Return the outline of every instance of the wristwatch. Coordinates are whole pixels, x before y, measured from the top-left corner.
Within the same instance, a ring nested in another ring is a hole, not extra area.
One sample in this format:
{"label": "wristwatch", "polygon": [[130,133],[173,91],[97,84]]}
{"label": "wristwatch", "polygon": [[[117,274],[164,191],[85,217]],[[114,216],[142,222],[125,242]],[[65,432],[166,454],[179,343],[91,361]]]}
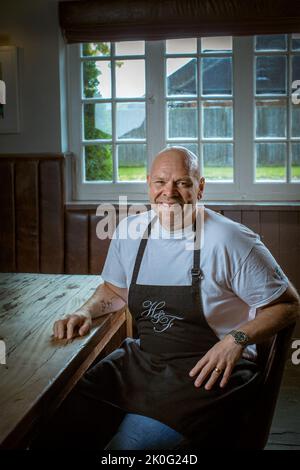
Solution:
{"label": "wristwatch", "polygon": [[242,331],[238,330],[233,330],[228,333],[228,334],[233,336],[235,343],[240,345],[243,347],[247,346],[248,342],[249,344],[250,339],[248,335]]}

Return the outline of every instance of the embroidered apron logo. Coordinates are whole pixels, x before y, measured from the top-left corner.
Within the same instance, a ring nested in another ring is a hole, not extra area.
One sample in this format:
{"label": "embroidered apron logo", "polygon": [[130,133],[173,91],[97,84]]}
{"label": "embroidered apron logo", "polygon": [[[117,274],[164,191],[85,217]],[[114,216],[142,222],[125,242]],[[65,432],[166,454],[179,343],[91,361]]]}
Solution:
{"label": "embroidered apron logo", "polygon": [[174,320],[183,320],[183,318],[173,315],[166,314],[163,308],[167,304],[163,301],[158,301],[152,302],[151,300],[147,300],[143,302],[143,307],[147,308],[141,314],[141,316],[145,316],[146,318],[150,318],[152,323],[159,326],[158,327],[154,326],[154,331],[159,333],[164,331],[174,325]]}

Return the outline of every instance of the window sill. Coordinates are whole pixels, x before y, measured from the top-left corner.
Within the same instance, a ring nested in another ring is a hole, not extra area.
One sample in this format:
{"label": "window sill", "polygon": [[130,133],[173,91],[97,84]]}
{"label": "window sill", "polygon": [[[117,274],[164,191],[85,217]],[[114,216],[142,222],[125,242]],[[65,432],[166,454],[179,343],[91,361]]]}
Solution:
{"label": "window sill", "polygon": [[[278,211],[282,210],[299,211],[300,207],[300,202],[290,202],[286,201],[274,202],[268,202],[224,201],[204,201],[204,205],[215,210],[259,210]],[[69,201],[64,204],[67,211],[78,210],[91,210],[95,211],[100,204],[106,204],[119,205],[119,200],[112,200],[110,201],[101,201],[97,202],[93,201]],[[131,201],[129,199],[126,205],[143,205],[148,206],[150,202],[140,201]]]}

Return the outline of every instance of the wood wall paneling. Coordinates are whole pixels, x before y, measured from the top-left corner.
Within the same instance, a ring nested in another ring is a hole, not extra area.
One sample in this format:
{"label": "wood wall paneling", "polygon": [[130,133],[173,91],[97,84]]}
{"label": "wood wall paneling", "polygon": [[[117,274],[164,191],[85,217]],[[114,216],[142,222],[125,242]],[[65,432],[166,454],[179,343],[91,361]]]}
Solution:
{"label": "wood wall paneling", "polygon": [[279,263],[279,217],[280,211],[275,211],[270,210],[266,211],[261,211],[260,216],[261,238],[263,242],[273,255]]}
{"label": "wood wall paneling", "polygon": [[0,272],[33,272],[64,273],[64,156],[60,154],[2,154],[0,158],[0,185],[1,189],[0,202],[1,237],[0,242]]}
{"label": "wood wall paneling", "polygon": [[64,273],[64,218],[63,195],[63,186],[61,180],[62,173],[61,168],[62,162],[58,160],[46,160],[39,163],[39,187],[40,197],[39,201],[40,211],[40,272],[45,273]]}
{"label": "wood wall paneling", "polygon": [[65,272],[69,274],[88,274],[89,270],[88,262],[89,258],[89,230],[88,213],[70,212],[66,212],[65,217]]}
{"label": "wood wall paneling", "polygon": [[300,288],[300,231],[299,216],[300,212],[285,211],[279,214],[279,256],[278,261],[283,269],[294,284]]}
{"label": "wood wall paneling", "polygon": [[16,228],[16,248],[17,272],[39,272],[39,193],[37,161],[15,161],[15,206]]}
{"label": "wood wall paneling", "polygon": [[227,210],[227,209],[223,211],[223,215],[227,217],[236,222],[241,223],[242,219],[242,211],[240,210]]}
{"label": "wood wall paneling", "polygon": [[241,211],[241,223],[248,227],[249,228],[254,232],[260,235],[261,230],[260,223],[260,211],[252,211],[244,210],[246,211]]}
{"label": "wood wall paneling", "polygon": [[89,225],[90,227],[89,231],[90,235],[89,238],[89,274],[101,274],[104,265],[110,242],[110,238],[103,239],[99,239],[96,232],[97,224],[104,217],[100,217],[90,213],[89,220]]}
{"label": "wood wall paneling", "polygon": [[0,228],[0,271],[5,272],[14,272],[16,269],[15,246],[15,212],[14,189],[14,166],[13,162],[5,161],[0,163]]}

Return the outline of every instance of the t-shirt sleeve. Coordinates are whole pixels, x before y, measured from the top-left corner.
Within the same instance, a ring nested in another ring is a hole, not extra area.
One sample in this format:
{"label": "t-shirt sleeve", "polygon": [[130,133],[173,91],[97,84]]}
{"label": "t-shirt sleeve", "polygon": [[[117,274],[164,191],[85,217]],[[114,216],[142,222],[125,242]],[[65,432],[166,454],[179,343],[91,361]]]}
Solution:
{"label": "t-shirt sleeve", "polygon": [[103,269],[101,275],[104,281],[106,281],[118,287],[123,288],[127,288],[126,277],[126,273],[122,262],[120,241],[119,236],[118,226],[114,233],[110,243],[107,255]]}
{"label": "t-shirt sleeve", "polygon": [[257,240],[244,261],[240,268],[231,281],[231,285],[233,292],[251,307],[258,308],[266,305],[275,300],[287,289],[289,281],[287,277],[270,252],[260,240]]}

